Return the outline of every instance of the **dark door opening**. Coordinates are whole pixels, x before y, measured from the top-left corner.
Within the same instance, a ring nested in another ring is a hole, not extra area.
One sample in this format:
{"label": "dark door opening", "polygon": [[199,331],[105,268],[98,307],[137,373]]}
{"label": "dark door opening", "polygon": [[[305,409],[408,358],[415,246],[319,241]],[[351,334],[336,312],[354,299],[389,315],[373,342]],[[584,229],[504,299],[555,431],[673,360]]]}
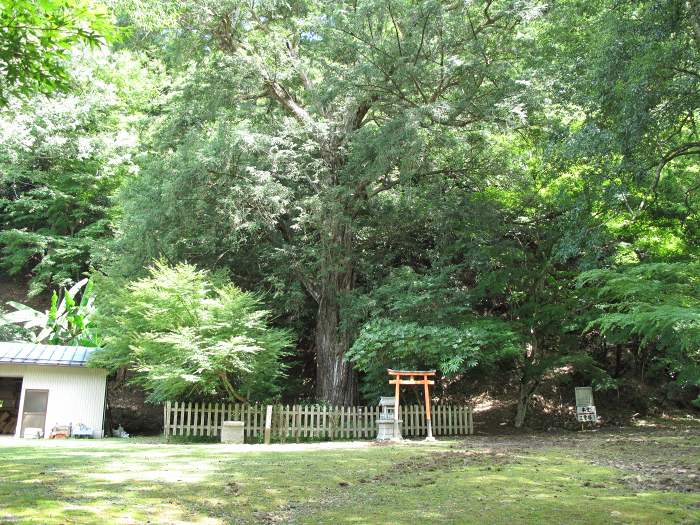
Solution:
{"label": "dark door opening", "polygon": [[21,433],[21,437],[25,437],[26,430],[30,428],[35,429],[39,429],[43,435],[45,425],[49,391],[47,390],[33,390],[27,389],[25,391]]}
{"label": "dark door opening", "polygon": [[0,435],[14,435],[19,417],[18,411],[21,393],[22,382],[22,378],[8,377],[0,377]]}

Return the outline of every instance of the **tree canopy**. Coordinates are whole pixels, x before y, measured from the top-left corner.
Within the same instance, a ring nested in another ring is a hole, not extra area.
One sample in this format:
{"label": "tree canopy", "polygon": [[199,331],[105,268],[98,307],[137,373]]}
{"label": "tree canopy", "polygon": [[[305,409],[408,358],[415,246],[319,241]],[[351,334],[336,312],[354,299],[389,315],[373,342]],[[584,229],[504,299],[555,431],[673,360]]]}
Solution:
{"label": "tree canopy", "polygon": [[[248,384],[253,397],[309,398],[341,405],[374,398],[385,388],[383,372],[386,367],[435,367],[441,375],[436,396],[462,400],[497,385],[514,401],[515,425],[524,425],[532,397],[553,385],[586,384],[633,394],[653,389],[658,402],[687,403],[698,396],[697,283],[699,217],[700,3],[695,0],[616,2],[608,0],[438,2],[433,0],[303,1],[113,0],[110,15],[124,37],[108,49],[72,51],[58,62],[73,78],[69,93],[18,98],[9,91],[0,123],[0,269],[18,279],[29,280],[31,293],[73,284],[91,271],[103,285],[100,320],[115,366],[134,368],[155,399],[189,395],[225,395],[227,380],[238,394]],[[274,344],[260,345],[274,370],[291,370],[286,382],[255,383],[237,348],[219,344],[231,334],[206,328],[224,310],[233,327],[236,313],[225,305],[245,298],[245,316],[261,310]],[[139,319],[136,312],[154,302],[174,309],[179,286],[199,321],[181,325],[168,318]],[[206,355],[209,363],[230,357],[222,367],[193,369],[192,355]],[[102,13],[71,4],[88,26]]]}
{"label": "tree canopy", "polygon": [[90,0],[1,0],[0,6],[0,107],[5,106],[13,97],[37,94],[49,94],[56,91],[67,91],[71,85],[71,75],[67,64],[71,49],[81,45],[100,46],[115,35],[114,29],[105,7]]}
{"label": "tree canopy", "polygon": [[0,114],[0,228],[0,267],[13,276],[31,272],[30,296],[52,287],[67,287],[77,281],[99,255],[99,240],[112,237],[116,215],[113,199],[123,181],[134,175],[138,169],[134,161],[138,141],[137,130],[139,116],[147,109],[150,97],[157,93],[158,68],[146,69],[147,62],[126,51],[110,54],[100,51],[86,51],[72,59],[71,72],[77,91],[48,98],[36,94],[24,102],[15,100]]}

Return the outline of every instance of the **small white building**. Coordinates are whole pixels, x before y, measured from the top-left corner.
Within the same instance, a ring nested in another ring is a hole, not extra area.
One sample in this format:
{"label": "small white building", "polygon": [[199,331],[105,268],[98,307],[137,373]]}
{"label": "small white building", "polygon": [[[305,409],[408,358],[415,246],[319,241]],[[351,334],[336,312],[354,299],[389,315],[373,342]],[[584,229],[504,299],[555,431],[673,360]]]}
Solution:
{"label": "small white building", "polygon": [[74,430],[81,424],[91,428],[95,437],[103,437],[103,429],[107,371],[103,369],[86,367],[87,358],[97,349],[83,347],[0,342],[0,434],[10,434],[16,437],[24,437],[26,429],[41,429],[43,436],[48,437],[55,426],[71,425]]}

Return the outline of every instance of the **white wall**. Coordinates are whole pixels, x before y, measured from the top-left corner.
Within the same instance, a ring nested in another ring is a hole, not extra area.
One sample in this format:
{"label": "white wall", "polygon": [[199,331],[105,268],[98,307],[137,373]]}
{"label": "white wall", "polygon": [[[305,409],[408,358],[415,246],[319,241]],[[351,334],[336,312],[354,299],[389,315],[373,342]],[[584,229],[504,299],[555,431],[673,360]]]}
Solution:
{"label": "white wall", "polygon": [[0,364],[0,376],[23,378],[22,389],[19,410],[19,419],[15,436],[20,438],[21,424],[26,389],[49,390],[46,420],[44,435],[48,436],[54,425],[62,425],[82,423],[92,428],[95,432],[95,437],[102,437],[106,380],[107,371],[101,369],[78,367],[35,365],[20,365]]}

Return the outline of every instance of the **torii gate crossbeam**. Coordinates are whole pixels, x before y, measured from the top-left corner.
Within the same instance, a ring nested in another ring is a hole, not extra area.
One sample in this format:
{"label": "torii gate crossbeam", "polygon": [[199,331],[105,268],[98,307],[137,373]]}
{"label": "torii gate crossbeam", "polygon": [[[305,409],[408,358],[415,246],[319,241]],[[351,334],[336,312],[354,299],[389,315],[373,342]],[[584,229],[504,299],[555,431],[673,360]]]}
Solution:
{"label": "torii gate crossbeam", "polygon": [[[435,376],[436,370],[424,371],[408,371],[388,369],[388,375],[396,378],[389,380],[389,384],[395,385],[394,436],[399,436],[399,407],[400,385],[423,385],[424,389],[426,416],[427,434],[426,441],[435,441],[432,434],[431,409],[429,391],[429,385],[433,385],[436,383],[430,378]],[[402,376],[408,378],[402,380]]]}

